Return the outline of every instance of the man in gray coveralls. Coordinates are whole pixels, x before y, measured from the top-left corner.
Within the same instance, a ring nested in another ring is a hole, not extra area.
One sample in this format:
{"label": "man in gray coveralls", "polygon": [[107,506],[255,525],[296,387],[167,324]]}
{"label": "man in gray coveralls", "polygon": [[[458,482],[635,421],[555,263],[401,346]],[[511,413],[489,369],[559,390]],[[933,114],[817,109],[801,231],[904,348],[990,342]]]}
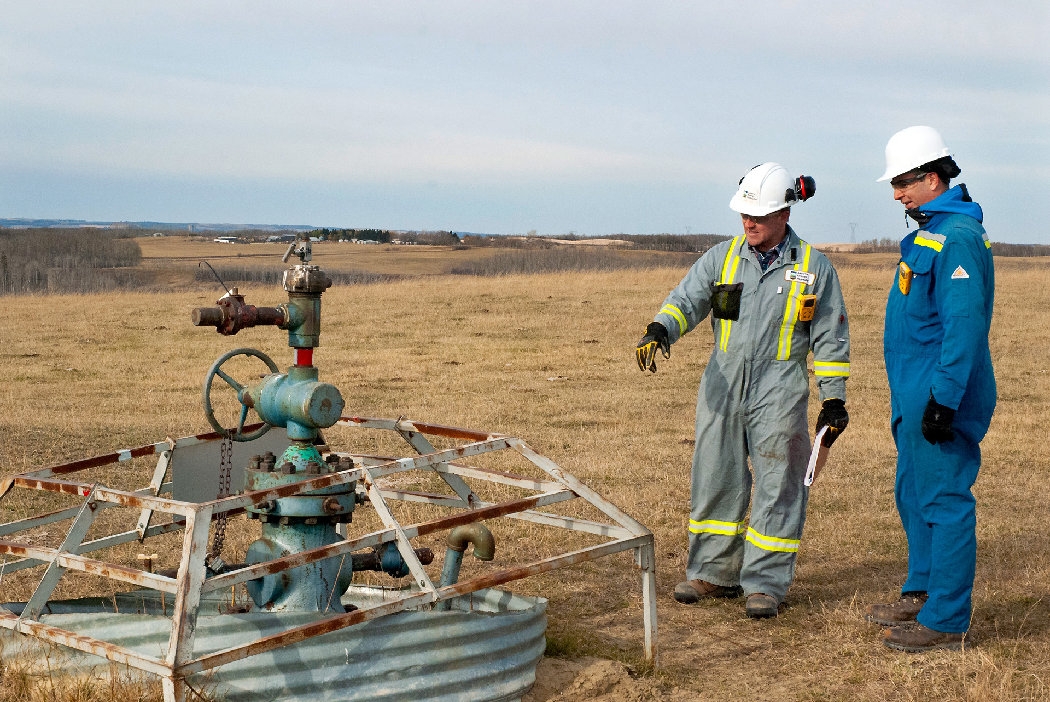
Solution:
{"label": "man in gray coveralls", "polygon": [[696,416],[696,443],[693,458],[687,580],[675,587],[674,599],[688,605],[704,599],[747,595],[745,613],[752,618],[775,617],[792,581],[809,492],[804,483],[810,450],[807,415],[809,388],[807,359],[811,350],[821,406],[816,428],[829,427],[822,441],[828,447],[846,427],[845,382],[849,374],[849,339],[847,315],[837,275],[828,258],[799,238],[788,224],[790,207],[811,197],[816,186],[809,176],[791,177],[782,165],[766,162],[747,171],[729,205],[742,216],[744,233],[705,252],[668,296],[635,351],[640,368],[654,371],[657,349],[668,359],[671,345],[710,315],[715,344],[699,388]]}

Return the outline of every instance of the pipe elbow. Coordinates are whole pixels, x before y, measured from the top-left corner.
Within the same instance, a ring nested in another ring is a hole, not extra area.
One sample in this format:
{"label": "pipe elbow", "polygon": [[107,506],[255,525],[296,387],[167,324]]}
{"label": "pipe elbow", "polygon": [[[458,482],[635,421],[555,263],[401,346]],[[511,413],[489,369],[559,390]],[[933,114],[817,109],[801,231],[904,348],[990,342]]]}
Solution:
{"label": "pipe elbow", "polygon": [[480,523],[474,523],[457,527],[451,531],[446,539],[446,544],[449,549],[461,553],[465,551],[469,542],[474,544],[473,555],[481,561],[490,561],[494,559],[495,551],[495,544],[493,535],[487,527]]}

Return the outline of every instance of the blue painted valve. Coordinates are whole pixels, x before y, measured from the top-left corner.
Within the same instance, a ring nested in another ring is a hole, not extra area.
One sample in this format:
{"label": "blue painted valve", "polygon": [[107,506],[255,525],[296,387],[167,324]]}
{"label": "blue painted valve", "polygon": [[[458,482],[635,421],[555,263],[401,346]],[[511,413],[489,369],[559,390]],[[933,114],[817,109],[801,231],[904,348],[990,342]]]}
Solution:
{"label": "blue painted valve", "polygon": [[[235,288],[218,300],[216,307],[195,309],[191,317],[195,326],[215,326],[220,334],[233,335],[243,328],[269,324],[288,330],[289,345],[294,349],[294,363],[284,374],[264,352],[248,348],[236,349],[221,356],[206,373],[203,391],[205,415],[212,427],[225,437],[237,441],[253,441],[273,426],[286,428],[290,444],[278,458],[271,453],[252,458],[245,473],[245,491],[267,491],[328,473],[352,470],[351,459],[331,454],[323,459],[316,446],[320,430],[332,426],[340,419],[345,403],[337,387],[318,381],[318,370],[313,364],[313,349],[319,345],[321,295],[333,282],[319,267],[307,264],[311,255],[308,241],[296,248],[293,244],[284,260],[294,252],[302,262],[285,270],[284,283],[289,302],[268,309],[247,304]],[[335,525],[350,521],[357,501],[356,481],[252,505],[246,513],[262,523],[262,537],[249,546],[246,559],[251,566],[341,541]],[[340,596],[350,584],[353,570],[351,554],[340,558],[328,558],[260,577],[246,584],[257,606],[272,610],[305,611],[341,611]],[[225,429],[216,418],[211,399],[215,378],[219,378],[235,391],[241,410],[237,428]],[[223,369],[223,364],[240,355],[257,359],[270,371],[253,385],[241,383]],[[253,408],[264,424],[245,432],[247,415]]]}

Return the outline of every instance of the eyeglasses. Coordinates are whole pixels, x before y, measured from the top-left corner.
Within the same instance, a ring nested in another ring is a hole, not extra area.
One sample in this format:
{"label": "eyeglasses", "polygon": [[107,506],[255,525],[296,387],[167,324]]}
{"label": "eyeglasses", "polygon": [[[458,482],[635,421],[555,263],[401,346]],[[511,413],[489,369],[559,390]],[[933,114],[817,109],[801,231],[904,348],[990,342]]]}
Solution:
{"label": "eyeglasses", "polygon": [[751,221],[759,225],[765,224],[773,220],[780,212],[775,212],[765,215],[757,216],[741,213],[742,220]]}
{"label": "eyeglasses", "polygon": [[895,190],[902,190],[912,185],[925,179],[927,172],[920,172],[910,176],[906,175],[898,176],[891,180],[890,183],[891,187]]}

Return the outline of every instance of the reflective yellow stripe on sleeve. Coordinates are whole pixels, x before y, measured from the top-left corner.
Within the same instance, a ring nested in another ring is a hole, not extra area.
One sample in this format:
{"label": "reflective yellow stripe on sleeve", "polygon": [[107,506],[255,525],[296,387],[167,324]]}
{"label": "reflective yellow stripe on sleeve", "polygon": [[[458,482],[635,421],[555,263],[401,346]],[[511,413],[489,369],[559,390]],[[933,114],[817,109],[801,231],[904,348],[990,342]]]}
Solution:
{"label": "reflective yellow stripe on sleeve", "polygon": [[[740,258],[738,252],[744,238],[742,235],[734,238],[732,241],[723,264],[721,276],[718,282],[720,284],[729,284],[733,282],[739,266]],[[732,320],[720,319],[719,347],[721,351],[726,351],[728,346],[728,342],[732,327]]]}
{"label": "reflective yellow stripe on sleeve", "polygon": [[688,329],[688,324],[685,316],[679,308],[671,304],[665,304],[659,312],[667,314],[674,318],[678,325],[679,329],[679,336],[684,335]]}
{"label": "reflective yellow stripe on sleeve", "polygon": [[814,375],[819,376],[828,376],[849,377],[850,371],[850,366],[849,362],[840,362],[814,361]]}
{"label": "reflective yellow stripe on sleeve", "polygon": [[917,234],[913,244],[929,248],[939,252],[941,251],[946,240],[944,235],[937,234],[920,230]]}
{"label": "reflective yellow stripe on sleeve", "polygon": [[[798,298],[805,283],[795,279],[791,284],[785,305],[784,314],[778,338],[777,360],[786,360],[790,359],[793,333],[798,313]],[[802,261],[793,266],[794,270],[808,271],[812,247],[806,243]]]}
{"label": "reflective yellow stripe on sleeve", "polygon": [[764,535],[758,532],[752,528],[748,526],[745,539],[757,547],[765,551],[784,552],[794,553],[798,551],[800,540],[796,539],[786,539]]}
{"label": "reflective yellow stripe on sleeve", "polygon": [[700,521],[690,520],[689,525],[689,531],[697,534],[704,533],[708,533],[729,536],[736,536],[744,533],[746,528],[744,524],[740,522],[732,522],[713,520],[706,520]]}

